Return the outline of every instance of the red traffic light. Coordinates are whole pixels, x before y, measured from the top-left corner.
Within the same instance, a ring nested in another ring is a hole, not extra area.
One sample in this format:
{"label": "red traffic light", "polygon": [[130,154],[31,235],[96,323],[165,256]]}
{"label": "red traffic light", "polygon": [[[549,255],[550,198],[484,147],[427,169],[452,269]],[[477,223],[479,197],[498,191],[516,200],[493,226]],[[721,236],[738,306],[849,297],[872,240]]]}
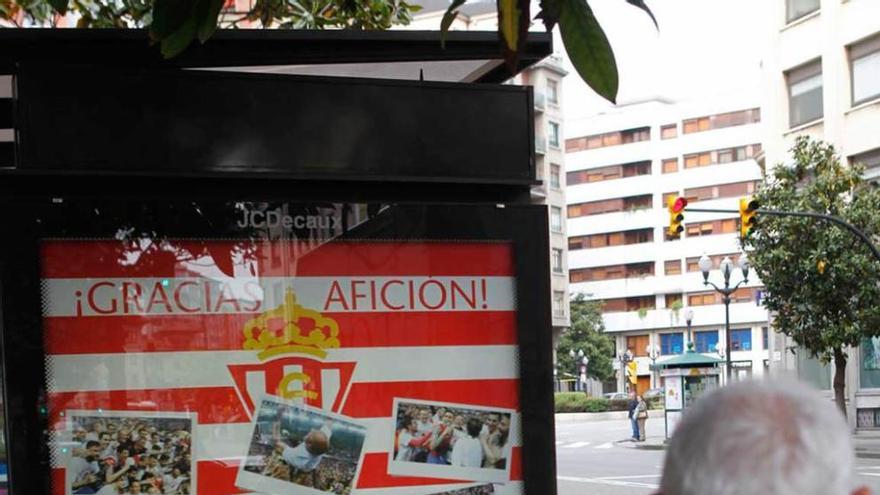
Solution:
{"label": "red traffic light", "polygon": [[671,211],[676,213],[680,212],[684,210],[688,203],[687,199],[683,197],[677,197],[674,201],[671,206]]}

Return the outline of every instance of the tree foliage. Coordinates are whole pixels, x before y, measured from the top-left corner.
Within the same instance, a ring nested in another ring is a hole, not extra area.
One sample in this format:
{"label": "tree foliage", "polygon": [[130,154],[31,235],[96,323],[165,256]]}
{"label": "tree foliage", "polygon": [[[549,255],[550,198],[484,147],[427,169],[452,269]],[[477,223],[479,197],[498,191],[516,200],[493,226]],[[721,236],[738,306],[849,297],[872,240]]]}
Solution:
{"label": "tree foliage", "polygon": [[[773,313],[776,328],[825,362],[835,359],[835,392],[842,406],[846,349],[858,345],[863,338],[880,335],[880,287],[878,283],[880,263],[857,237],[843,228],[815,219],[759,215],[757,225],[745,244],[751,247],[750,260],[767,289],[764,305]],[[842,165],[833,146],[801,136],[791,150],[793,162],[777,166],[756,195],[762,209],[814,212],[838,216],[874,238],[880,233],[880,190],[862,180],[863,167]]]}
{"label": "tree foliage", "polygon": [[565,373],[573,374],[575,370],[575,360],[568,354],[572,350],[577,351],[582,349],[589,360],[587,368],[587,375],[602,381],[606,381],[614,376],[612,364],[613,360],[614,345],[611,337],[604,333],[604,327],[602,319],[601,306],[600,301],[588,301],[583,294],[578,294],[570,301],[571,327],[562,334],[557,345],[557,356],[559,376]]}
{"label": "tree foliage", "polygon": [[[163,55],[170,58],[180,53],[196,40],[205,43],[217,28],[234,28],[246,25],[300,29],[340,28],[374,30],[409,24],[413,16],[421,7],[406,0],[254,0],[247,12],[224,11],[225,0],[0,0],[0,19],[19,26],[54,26],[63,15],[74,13],[79,28],[148,28],[152,39],[159,43]],[[540,11],[535,18],[541,20],[549,33],[558,23],[567,53],[578,74],[597,93],[611,102],[616,100],[619,80],[615,57],[611,45],[587,0],[540,0]],[[525,45],[532,22],[529,0],[497,0],[500,50],[512,72],[516,69],[519,55]],[[439,25],[444,41],[446,33],[467,0],[452,0]],[[656,26],[657,22],[644,0],[624,0],[630,4],[645,11]]]}

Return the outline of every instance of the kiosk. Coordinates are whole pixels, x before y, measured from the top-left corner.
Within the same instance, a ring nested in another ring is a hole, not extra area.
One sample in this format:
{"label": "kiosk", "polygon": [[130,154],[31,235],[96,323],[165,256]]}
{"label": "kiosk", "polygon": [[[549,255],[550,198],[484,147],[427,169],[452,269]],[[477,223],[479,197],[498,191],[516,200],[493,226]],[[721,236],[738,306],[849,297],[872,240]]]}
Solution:
{"label": "kiosk", "polygon": [[[547,209],[529,202],[535,179],[534,103],[531,88],[499,84],[512,76],[501,59],[496,33],[450,33],[442,50],[438,32],[226,31],[170,60],[163,60],[143,31],[0,30],[0,82],[13,87],[0,93],[0,128],[14,139],[0,144],[0,207],[6,212],[0,249],[0,311],[4,429],[9,494],[52,495],[146,491],[161,487],[198,495],[309,493],[555,493],[550,280]],[[478,462],[462,462],[453,442],[485,427],[490,447]],[[531,32],[519,70],[552,53],[550,35]],[[426,434],[438,446],[425,449]]]}
{"label": "kiosk", "polygon": [[693,343],[689,343],[688,350],[683,354],[656,364],[656,368],[663,379],[665,402],[665,431],[667,439],[671,437],[686,410],[690,406],[703,395],[719,386],[719,376],[720,372],[718,366],[722,359],[694,352]]}

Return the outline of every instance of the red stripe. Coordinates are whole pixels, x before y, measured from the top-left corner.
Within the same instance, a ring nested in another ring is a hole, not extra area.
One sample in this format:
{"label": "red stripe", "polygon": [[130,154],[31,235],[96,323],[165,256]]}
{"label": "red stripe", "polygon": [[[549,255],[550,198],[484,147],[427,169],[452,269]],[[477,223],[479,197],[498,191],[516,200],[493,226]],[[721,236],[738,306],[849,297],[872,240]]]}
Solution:
{"label": "red stripe", "polygon": [[[52,424],[60,420],[60,412],[70,409],[132,411],[197,412],[199,424],[241,423],[250,421],[234,387],[212,387],[208,388],[184,388],[153,390],[128,390],[71,392],[50,394],[49,407]],[[518,379],[499,379],[495,380],[462,380],[353,383],[342,409],[342,414],[355,418],[391,417],[393,400],[397,397],[505,408],[518,409]]]}
{"label": "red stripe", "polygon": [[[298,258],[295,253],[304,249],[305,244],[288,241],[262,242],[256,246],[254,257],[258,262],[257,276],[343,276],[360,275],[405,276],[425,275],[468,276],[472,275],[495,276],[513,276],[512,252],[510,245],[505,243],[339,242],[329,243]],[[178,263],[173,254],[154,249],[152,254],[144,255],[132,266],[123,266],[120,262],[124,257],[124,245],[116,241],[47,241],[42,245],[43,278],[173,277],[186,275],[183,265]],[[203,253],[206,247],[226,274],[233,275],[230,251],[237,243],[226,241],[203,242],[193,241],[174,241],[174,245],[193,253]]]}
{"label": "red stripe", "polygon": [[[242,314],[215,315],[86,317],[54,317],[45,319],[46,353],[51,354],[85,354],[154,352],[242,350],[244,340],[242,328],[254,315]],[[363,347],[515,345],[517,341],[514,312],[429,312],[369,313],[325,313],[337,321],[340,329],[339,337],[342,348]]]}
{"label": "red stripe", "polygon": [[364,456],[360,474],[358,478],[356,488],[361,489],[414,486],[462,483],[466,483],[468,480],[454,480],[409,476],[405,476],[391,475],[387,474],[388,470],[388,453],[369,453]]}
{"label": "red stripe", "polygon": [[393,398],[405,398],[515,409],[519,408],[518,392],[519,380],[513,379],[498,379],[494,380],[462,380],[356,383],[352,385],[342,410],[343,415],[358,418],[389,417],[393,414]]}

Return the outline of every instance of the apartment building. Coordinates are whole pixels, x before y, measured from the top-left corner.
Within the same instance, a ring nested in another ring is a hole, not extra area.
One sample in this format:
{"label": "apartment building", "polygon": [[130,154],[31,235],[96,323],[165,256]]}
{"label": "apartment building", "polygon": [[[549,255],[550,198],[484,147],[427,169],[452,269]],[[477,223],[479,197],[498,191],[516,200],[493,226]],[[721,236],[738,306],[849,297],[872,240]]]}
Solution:
{"label": "apartment building", "polygon": [[[552,314],[554,348],[561,333],[570,326],[568,264],[565,207],[565,167],[562,80],[567,74],[560,56],[554,55],[520,73],[508,83],[534,87],[536,174],[537,183],[531,190],[533,204],[547,204],[549,220]],[[458,15],[449,30],[491,31],[497,32],[497,10],[494,2],[473,2],[460,6]],[[448,0],[423,0],[418,3],[424,8],[415,14],[413,22],[405,29],[437,30],[449,4]]]}
{"label": "apartment building", "polygon": [[[880,3],[875,0],[775,0],[766,2],[769,44],[763,64],[764,91],[762,109],[765,131],[766,167],[790,160],[788,152],[798,135],[808,135],[834,144],[841,156],[850,163],[860,162],[867,166],[866,177],[875,181],[880,175]],[[848,416],[854,429],[865,430],[880,428],[880,351],[880,339],[867,339],[849,353],[846,386],[848,397]],[[781,335],[776,335],[775,339],[782,359],[773,362],[773,372],[794,374],[831,394],[833,365],[823,365]]]}
{"label": "apartment building", "polygon": [[[718,343],[725,343],[725,309],[720,296],[705,285],[697,262],[704,253],[712,258],[714,267],[709,280],[723,284],[718,264],[727,255],[736,262],[740,255],[738,214],[685,213],[685,230],[678,239],[668,236],[667,198],[681,195],[704,208],[737,209],[739,198],[753,193],[762,175],[755,158],[762,152],[760,114],[757,94],[722,95],[709,101],[678,103],[658,98],[626,104],[590,118],[568,123],[566,146],[567,207],[570,281],[573,291],[604,302],[603,317],[606,331],[614,337],[618,356],[616,384],[606,384],[606,391],[623,391],[627,388],[621,366],[627,349],[637,364],[637,391],[663,386],[661,378],[649,366],[685,352],[692,341],[696,352],[718,356]],[[737,290],[730,305],[732,375],[737,379],[764,376],[769,366],[767,312],[759,305],[761,282],[752,271],[748,283]],[[733,285],[743,277],[738,269],[730,278]],[[692,314],[690,333],[685,317]]]}

